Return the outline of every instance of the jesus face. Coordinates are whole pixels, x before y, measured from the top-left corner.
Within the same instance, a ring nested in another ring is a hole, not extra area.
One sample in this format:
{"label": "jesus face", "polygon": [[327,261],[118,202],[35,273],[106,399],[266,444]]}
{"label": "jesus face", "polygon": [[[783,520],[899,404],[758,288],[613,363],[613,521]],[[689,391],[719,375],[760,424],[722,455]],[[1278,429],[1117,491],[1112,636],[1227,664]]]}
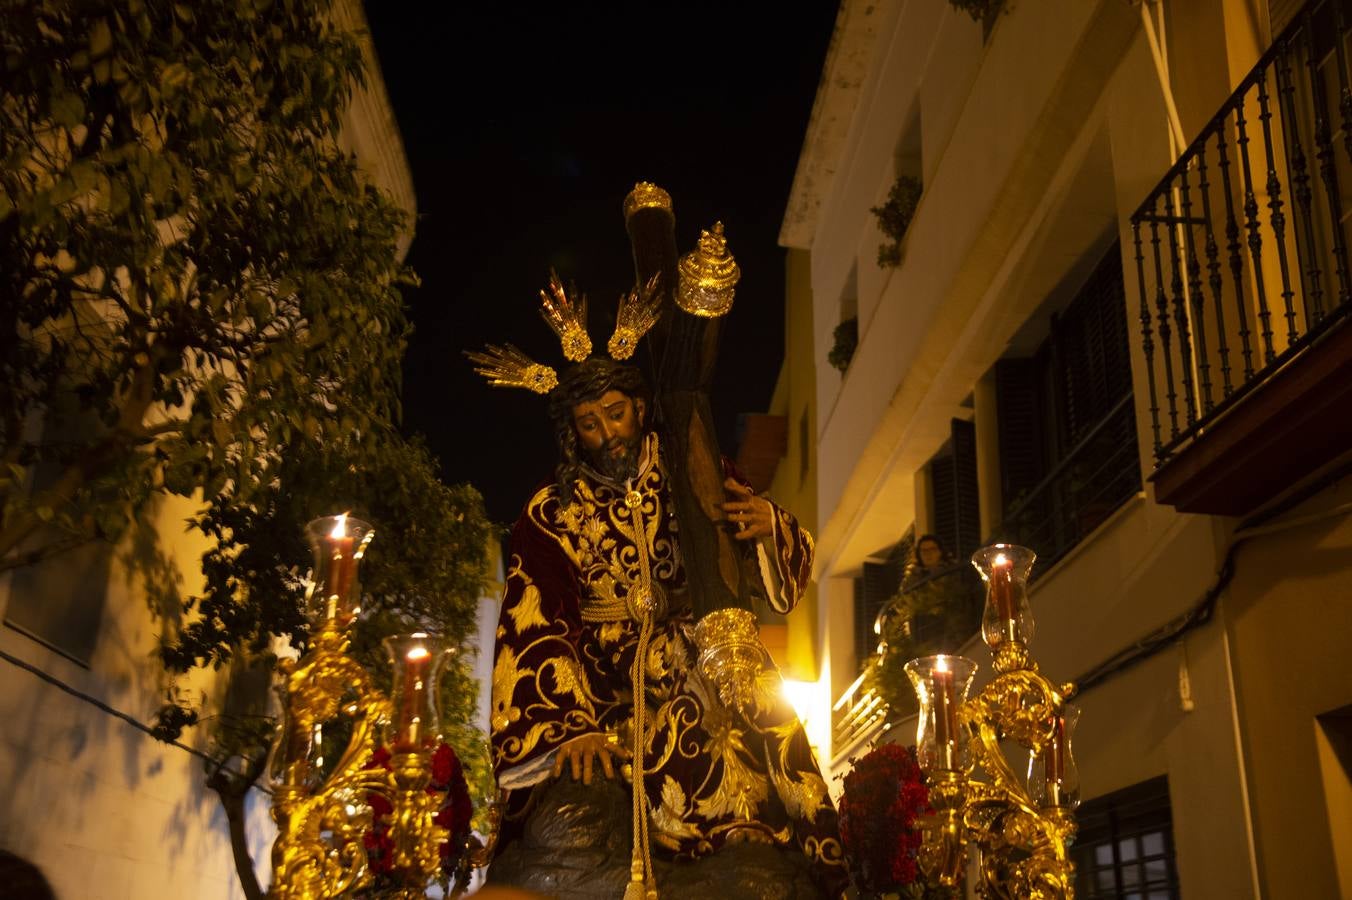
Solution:
{"label": "jesus face", "polygon": [[637,476],[645,406],[642,399],[632,398],[618,390],[610,389],[596,399],[574,405],[572,409],[573,420],[579,441],[593,467],[609,478],[621,481]]}

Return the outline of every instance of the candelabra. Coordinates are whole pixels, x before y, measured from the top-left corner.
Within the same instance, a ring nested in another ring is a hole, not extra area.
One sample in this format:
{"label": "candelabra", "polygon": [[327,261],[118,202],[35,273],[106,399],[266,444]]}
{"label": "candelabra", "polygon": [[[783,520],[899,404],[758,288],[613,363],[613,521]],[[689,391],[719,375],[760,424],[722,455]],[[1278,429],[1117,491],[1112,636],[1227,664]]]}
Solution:
{"label": "candelabra", "polygon": [[[299,661],[281,663],[284,716],[273,755],[273,817],[280,831],[272,849],[273,881],[269,896],[277,900],[311,900],[369,888],[375,879],[367,845],[378,831],[389,836],[389,872],[398,887],[382,896],[421,897],[441,870],[440,845],[448,839],[448,831],[434,821],[443,798],[429,789],[432,753],[441,738],[436,685],[448,651],[425,632],[385,639],[394,673],[393,688],[388,697],[375,686],[365,669],[349,653],[348,629],[359,613],[358,567],[374,532],[368,524],[344,515],[314,520],[306,529],[316,560],[306,610],[315,629],[308,650]],[[373,763],[374,751],[382,744],[390,754],[387,766]],[[372,804],[378,796],[390,810],[379,824]]]}
{"label": "candelabra", "polygon": [[[1069,900],[1073,897],[1073,866],[1065,851],[1075,832],[1074,808],[1078,805],[1078,778],[1069,742],[1079,712],[1066,701],[1074,694],[1074,684],[1055,685],[1039,673],[1027,650],[1034,628],[1025,585],[1036,554],[1021,546],[998,544],[980,550],[971,558],[988,588],[981,632],[993,655],[994,678],[970,699],[968,695],[977,664],[961,656],[941,655],[913,659],[905,667],[920,702],[916,755],[928,778],[934,815],[925,818],[919,863],[927,875],[955,887],[963,878],[969,844],[979,848],[979,896],[992,900]],[[1000,743],[1019,744],[1028,754],[1028,772],[1021,778],[1010,764]]]}

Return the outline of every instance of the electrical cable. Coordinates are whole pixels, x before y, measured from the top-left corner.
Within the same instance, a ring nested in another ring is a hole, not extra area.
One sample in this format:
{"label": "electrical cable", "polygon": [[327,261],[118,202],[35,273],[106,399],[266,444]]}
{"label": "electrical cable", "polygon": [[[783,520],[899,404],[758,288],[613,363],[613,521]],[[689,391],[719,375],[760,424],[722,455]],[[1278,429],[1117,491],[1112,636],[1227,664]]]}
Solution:
{"label": "electrical cable", "polygon": [[1219,597],[1234,577],[1237,551],[1246,542],[1254,538],[1352,512],[1352,503],[1344,503],[1326,510],[1276,522],[1271,521],[1308,499],[1315,494],[1352,473],[1352,463],[1348,463],[1313,482],[1272,508],[1261,512],[1242,523],[1231,536],[1215,580],[1199,601],[1186,611],[1094,666],[1074,681],[1081,694],[1116,674],[1172,645],[1189,631],[1206,624],[1211,620]]}
{"label": "electrical cable", "polygon": [[[213,765],[224,768],[223,761],[176,740],[166,740],[158,736],[153,728],[102,701],[67,684],[54,676],[27,662],[0,649],[0,658],[32,674],[56,688],[97,708],[103,712],[128,724],[158,741],[176,747]],[[251,787],[269,795],[273,792],[265,786],[255,783]],[[234,772],[235,776],[243,773]]]}

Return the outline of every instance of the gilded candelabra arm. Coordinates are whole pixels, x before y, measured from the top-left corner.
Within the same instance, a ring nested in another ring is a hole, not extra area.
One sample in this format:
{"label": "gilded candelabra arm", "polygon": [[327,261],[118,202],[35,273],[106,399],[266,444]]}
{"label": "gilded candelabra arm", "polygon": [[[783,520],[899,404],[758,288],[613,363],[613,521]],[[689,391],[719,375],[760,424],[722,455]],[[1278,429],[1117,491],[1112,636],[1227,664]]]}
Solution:
{"label": "gilded candelabra arm", "polygon": [[978,887],[978,895],[989,900],[1069,900],[1072,896],[1074,866],[1067,857],[1066,847],[1074,833],[1073,816],[1065,809],[1048,809],[1036,814],[1024,809],[993,802],[988,805],[980,804],[969,810],[967,826],[981,847],[981,882]]}
{"label": "gilded candelabra arm", "polygon": [[964,828],[963,816],[971,783],[962,771],[942,770],[931,776],[928,796],[935,813],[924,818],[921,825],[923,837],[918,853],[918,863],[928,877],[937,878],[944,886],[955,887],[961,884],[966,864],[967,837]]}
{"label": "gilded candelabra arm", "polygon": [[[269,896],[281,900],[306,900],[337,895],[369,885],[372,877],[363,840],[372,827],[372,811],[366,799],[369,793],[393,793],[393,775],[381,767],[365,768],[360,753],[349,752],[316,792],[310,793],[296,786],[281,786],[275,795],[273,813],[280,830],[273,849],[274,882]],[[364,716],[355,722],[349,751],[358,744],[374,748],[372,719]]]}
{"label": "gilded candelabra arm", "polygon": [[391,757],[388,781],[373,790],[388,799],[392,811],[388,830],[393,839],[391,869],[405,879],[402,887],[412,896],[423,896],[427,884],[441,872],[440,846],[449,839],[449,831],[434,821],[444,799],[440,792],[427,790],[431,780],[430,758],[422,752],[403,752]]}
{"label": "gilded candelabra arm", "polygon": [[[375,687],[365,669],[346,653],[347,639],[335,630],[322,629],[302,663],[284,670],[286,715],[277,750],[280,760],[272,813],[279,832],[272,851],[274,877],[270,896],[279,900],[297,900],[333,896],[369,885],[372,878],[363,838],[372,828],[372,812],[366,800],[368,793],[392,794],[395,790],[394,775],[381,767],[367,768],[378,741],[379,729],[390,713],[390,701]],[[351,734],[343,752],[322,783],[314,784],[308,741],[315,728],[336,719],[341,711],[351,723]]]}
{"label": "gilded candelabra arm", "polygon": [[330,629],[324,629],[316,636],[314,648],[298,666],[283,668],[285,689],[283,694],[285,747],[280,748],[282,769],[277,780],[288,786],[301,786],[308,777],[309,762],[301,748],[307,743],[315,726],[335,720],[341,710],[355,719],[359,710],[365,723],[364,740],[358,740],[355,733],[333,772],[364,764],[375,748],[374,729],[389,717],[389,703],[374,685],[367,671],[346,653],[348,642],[346,637]]}
{"label": "gilded candelabra arm", "polygon": [[1056,686],[1032,669],[1021,669],[1001,674],[959,711],[962,720],[973,740],[973,766],[990,775],[990,782],[968,781],[961,824],[981,848],[982,896],[994,900],[1070,898],[1073,867],[1066,856],[1066,846],[1074,832],[1074,821],[1068,810],[1057,808],[1038,809],[1001,749],[1000,739],[1009,739],[1039,754],[1049,738],[1046,723],[1063,712],[1066,698],[1073,693],[1073,685]]}

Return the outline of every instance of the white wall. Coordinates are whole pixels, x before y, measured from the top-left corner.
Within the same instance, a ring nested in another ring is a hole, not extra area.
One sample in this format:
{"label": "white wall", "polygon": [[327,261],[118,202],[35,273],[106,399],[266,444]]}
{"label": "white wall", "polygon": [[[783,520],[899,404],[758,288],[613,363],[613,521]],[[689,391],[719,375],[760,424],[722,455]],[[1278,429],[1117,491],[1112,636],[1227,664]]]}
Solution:
{"label": "white wall", "polygon": [[[217,796],[206,788],[202,759],[160,741],[6,660],[0,659],[0,836],[0,846],[39,865],[61,898],[228,898],[240,896],[225,820]],[[163,622],[148,611],[147,596],[184,596],[201,585],[195,566],[205,546],[198,535],[184,535],[182,523],[194,506],[178,497],[155,504],[145,526],[167,539],[151,566],[147,555],[132,550],[139,534],[130,533],[115,553],[102,627],[88,669],[7,627],[0,627],[0,650],[146,724],[163,700],[167,679],[154,654]],[[253,858],[267,885],[267,853],[274,831],[267,814],[267,797],[255,791],[250,800],[249,831]],[[219,703],[223,680],[204,672],[187,684]],[[0,583],[0,617],[10,599],[7,579]],[[201,742],[202,729],[192,729],[184,741]],[[167,595],[147,590],[152,579]]]}

